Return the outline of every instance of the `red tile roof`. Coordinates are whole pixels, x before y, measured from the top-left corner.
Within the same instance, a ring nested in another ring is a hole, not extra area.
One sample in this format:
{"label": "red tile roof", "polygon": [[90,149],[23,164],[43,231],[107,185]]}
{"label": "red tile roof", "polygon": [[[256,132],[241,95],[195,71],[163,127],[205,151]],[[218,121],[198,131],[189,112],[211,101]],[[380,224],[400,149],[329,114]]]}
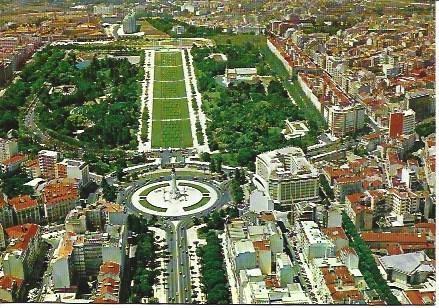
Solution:
{"label": "red tile roof", "polygon": [[387,157],[388,160],[390,164],[403,164],[403,163],[399,158],[398,154],[396,153],[388,152]]}
{"label": "red tile roof", "polygon": [[277,288],[281,287],[281,285],[278,279],[275,275],[270,275],[272,276],[267,276],[264,281],[267,288]]}
{"label": "red tile roof", "polygon": [[345,168],[339,168],[325,167],[324,170],[329,176],[331,180],[331,181],[337,178],[344,176],[351,175],[353,171]]}
{"label": "red tile roof", "polygon": [[435,292],[432,291],[428,292],[421,292],[418,290],[410,290],[405,292],[407,296],[407,297],[412,305],[431,305],[435,303]]}
{"label": "red tile roof", "polygon": [[119,302],[119,301],[109,298],[107,298],[103,296],[100,296],[96,298],[93,302],[93,303],[98,304],[118,304]]}
{"label": "red tile roof", "polygon": [[357,176],[348,176],[346,177],[341,177],[335,180],[335,181],[337,184],[341,184],[354,183],[359,182],[363,180],[363,177]]}
{"label": "red tile roof", "polygon": [[398,232],[391,233],[387,232],[362,232],[361,236],[365,242],[391,242],[403,244],[414,243],[422,244],[427,242],[426,235],[419,235],[414,233]]}
{"label": "red tile roof", "polygon": [[103,279],[100,285],[99,291],[98,291],[100,295],[107,294],[117,294],[119,290],[119,281],[117,281],[111,278],[107,278]]}
{"label": "red tile roof", "polygon": [[253,241],[253,245],[255,249],[255,250],[259,250],[266,251],[270,250],[270,241],[268,240],[261,240],[257,241]]}
{"label": "red tile roof", "polygon": [[386,244],[386,248],[388,255],[398,255],[404,253],[400,244],[398,243],[391,243],[387,245]]}
{"label": "red tile roof", "polygon": [[424,229],[429,230],[431,234],[435,235],[436,229],[435,223],[417,223],[416,225],[415,223],[415,228]]}
{"label": "red tile roof", "polygon": [[0,194],[0,208],[2,208],[7,204],[3,197],[4,196]]}
{"label": "red tile roof", "polygon": [[366,198],[366,194],[359,192],[361,193],[354,193],[346,196],[346,197],[349,201],[351,204],[355,204],[360,202],[365,196]]}
{"label": "red tile roof", "polygon": [[43,192],[43,198],[46,206],[51,206],[59,204],[60,202],[69,201],[75,200],[79,198],[79,192],[76,183],[72,181],[62,180],[55,180],[50,183],[44,187]]}
{"label": "red tile roof", "polygon": [[372,134],[364,135],[362,138],[366,140],[371,140],[380,138],[381,134],[379,133],[370,133]]}
{"label": "red tile roof", "polygon": [[351,247],[343,247],[341,250],[336,253],[338,257],[339,256],[342,254],[350,254],[358,256],[357,255],[357,254],[355,250]]}
{"label": "red tile roof", "polygon": [[15,197],[8,200],[8,202],[16,211],[20,211],[28,209],[37,207],[38,204],[36,200],[31,198],[29,195],[22,195]]}
{"label": "red tile roof", "polygon": [[348,240],[348,239],[342,227],[332,227],[328,228],[323,228],[322,231],[325,234],[331,239],[334,240],[339,238],[340,239],[344,239]]}
{"label": "red tile roof", "polygon": [[275,217],[274,217],[273,213],[269,212],[264,212],[262,213],[258,216],[259,220],[264,221],[275,221]]}
{"label": "red tile roof", "polygon": [[4,159],[1,163],[4,165],[8,166],[13,165],[17,163],[22,162],[26,160],[26,156],[21,154],[18,154],[13,156],[9,159],[5,160]]}
{"label": "red tile roof", "polygon": [[124,211],[123,210],[123,208],[120,204],[108,202],[106,203],[105,204],[104,211],[110,213],[116,213]]}
{"label": "red tile roof", "polygon": [[120,266],[118,263],[107,261],[109,262],[104,262],[100,267],[100,274],[106,274],[119,275],[120,271]]}
{"label": "red tile roof", "polygon": [[7,276],[0,277],[0,288],[4,290],[11,290],[14,284],[15,284],[19,289],[23,282],[23,280],[19,278],[7,275]]}
{"label": "red tile roof", "polygon": [[351,206],[351,207],[356,214],[358,214],[362,212],[370,213],[374,212],[373,211],[370,207],[362,205],[355,204]]}
{"label": "red tile roof", "polygon": [[30,168],[35,167],[39,167],[39,163],[38,159],[33,159],[35,160],[29,160],[26,162],[25,163],[25,167]]}
{"label": "red tile roof", "polygon": [[[360,292],[355,286],[355,281],[353,277],[350,273],[346,266],[336,266],[331,268],[327,267],[321,268],[322,273],[326,284],[330,292],[333,299],[338,303],[349,300],[359,301],[363,298]],[[340,282],[341,288],[337,287]]]}
{"label": "red tile roof", "polygon": [[39,230],[39,225],[35,224],[26,224],[22,225],[19,225],[7,228],[5,231],[9,239],[14,239],[17,241],[13,244],[8,246],[7,251],[21,250],[23,251],[27,249],[30,241],[35,237]]}

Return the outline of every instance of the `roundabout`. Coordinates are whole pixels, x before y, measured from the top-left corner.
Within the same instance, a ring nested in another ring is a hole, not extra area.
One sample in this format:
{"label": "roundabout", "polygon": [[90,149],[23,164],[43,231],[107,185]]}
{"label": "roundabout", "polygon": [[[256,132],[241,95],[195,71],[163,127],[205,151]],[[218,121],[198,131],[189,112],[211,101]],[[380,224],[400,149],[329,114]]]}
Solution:
{"label": "roundabout", "polygon": [[130,200],[132,205],[136,210],[146,214],[167,217],[183,218],[189,216],[196,216],[199,214],[205,213],[211,209],[221,205],[220,195],[216,187],[206,182],[202,182],[194,180],[177,180],[175,170],[173,170],[169,181],[163,180],[147,183],[142,186],[137,188],[133,193]]}

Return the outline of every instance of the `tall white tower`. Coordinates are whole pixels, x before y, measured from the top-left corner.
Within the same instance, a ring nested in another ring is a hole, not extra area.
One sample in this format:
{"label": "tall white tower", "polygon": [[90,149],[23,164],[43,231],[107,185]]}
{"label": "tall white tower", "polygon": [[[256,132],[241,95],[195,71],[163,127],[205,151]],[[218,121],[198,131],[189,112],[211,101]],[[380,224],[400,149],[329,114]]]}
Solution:
{"label": "tall white tower", "polygon": [[172,199],[176,199],[180,197],[180,192],[178,189],[176,179],[176,173],[174,168],[173,167],[171,174],[171,180],[170,184],[171,188],[170,192],[170,196]]}

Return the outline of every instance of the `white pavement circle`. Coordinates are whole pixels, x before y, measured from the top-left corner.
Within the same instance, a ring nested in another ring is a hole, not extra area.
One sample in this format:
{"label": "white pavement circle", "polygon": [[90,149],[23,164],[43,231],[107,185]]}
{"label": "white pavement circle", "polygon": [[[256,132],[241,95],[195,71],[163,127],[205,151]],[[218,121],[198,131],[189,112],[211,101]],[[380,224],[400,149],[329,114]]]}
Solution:
{"label": "white pavement circle", "polygon": [[[133,206],[138,210],[147,214],[152,215],[168,217],[179,217],[190,216],[204,211],[214,206],[218,198],[218,194],[214,188],[204,183],[185,180],[177,180],[177,184],[180,191],[184,192],[186,190],[187,197],[180,197],[179,200],[172,200],[167,194],[166,188],[168,191],[170,187],[160,187],[164,184],[168,184],[168,181],[157,182],[145,185],[134,192],[131,199]],[[207,203],[195,209],[187,211],[186,208],[201,201],[202,197],[208,195],[210,198]],[[159,208],[167,208],[166,212],[155,211],[144,206],[139,202],[144,199],[152,205]],[[187,186],[184,186],[184,184],[194,185],[206,189],[209,193],[202,194],[198,189]],[[147,196],[141,196],[142,192],[148,189],[152,189]]]}

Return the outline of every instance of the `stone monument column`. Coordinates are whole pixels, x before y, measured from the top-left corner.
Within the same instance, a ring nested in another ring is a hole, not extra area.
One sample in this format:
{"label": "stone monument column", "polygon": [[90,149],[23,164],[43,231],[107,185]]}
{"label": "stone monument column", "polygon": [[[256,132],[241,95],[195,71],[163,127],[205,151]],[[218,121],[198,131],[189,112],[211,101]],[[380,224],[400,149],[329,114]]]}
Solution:
{"label": "stone monument column", "polygon": [[170,195],[172,199],[177,199],[180,195],[180,193],[177,186],[176,177],[176,173],[174,167],[171,172],[171,176],[170,187],[171,185]]}

